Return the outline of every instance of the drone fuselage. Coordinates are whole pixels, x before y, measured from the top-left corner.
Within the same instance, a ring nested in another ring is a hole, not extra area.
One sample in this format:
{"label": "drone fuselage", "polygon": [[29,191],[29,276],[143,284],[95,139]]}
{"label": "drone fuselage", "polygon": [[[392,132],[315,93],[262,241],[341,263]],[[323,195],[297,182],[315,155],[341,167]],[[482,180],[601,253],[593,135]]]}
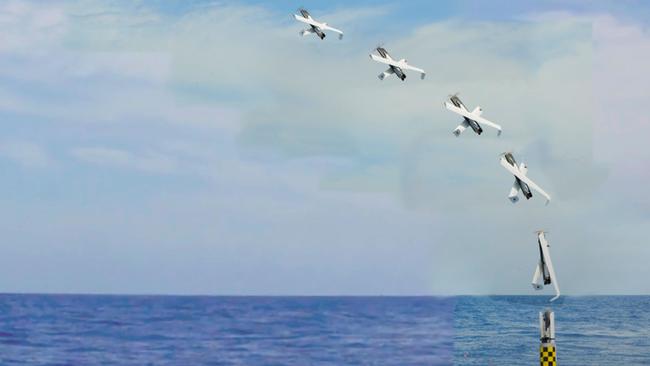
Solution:
{"label": "drone fuselage", "polygon": [[[466,124],[470,126],[475,133],[479,135],[483,132],[483,130],[479,123],[472,119],[465,117],[463,117]],[[450,99],[453,105],[465,111],[469,112],[465,106],[457,95],[453,95]]]}
{"label": "drone fuselage", "polygon": [[528,199],[532,198],[532,193],[528,185],[520,180],[519,178],[515,177],[515,180],[519,186],[524,196]]}
{"label": "drone fuselage", "polygon": [[400,67],[392,66],[391,65],[391,69],[397,77],[401,79],[402,81],[405,80],[406,76],[406,75]]}
{"label": "drone fuselage", "polygon": [[476,134],[481,135],[481,134],[483,131],[482,127],[476,121],[465,117],[465,119],[469,125]]}
{"label": "drone fuselage", "polygon": [[324,39],[326,35],[325,34],[321,29],[321,28],[314,25],[311,25],[311,28],[312,32],[316,34],[321,40]]}

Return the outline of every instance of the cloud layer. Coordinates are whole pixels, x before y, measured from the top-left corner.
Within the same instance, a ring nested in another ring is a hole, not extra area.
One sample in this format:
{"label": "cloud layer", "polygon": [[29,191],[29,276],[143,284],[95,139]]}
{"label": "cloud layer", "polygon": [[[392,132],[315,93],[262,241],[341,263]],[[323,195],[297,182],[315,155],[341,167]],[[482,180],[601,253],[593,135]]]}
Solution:
{"label": "cloud layer", "polygon": [[[536,259],[534,229],[547,228],[561,285],[566,293],[647,293],[648,251],[643,239],[650,203],[639,190],[647,180],[649,149],[644,144],[646,81],[641,71],[650,57],[650,37],[642,26],[602,13],[547,12],[542,15],[512,14],[511,19],[467,21],[460,17],[426,22],[401,32],[378,35],[372,25],[390,22],[390,6],[345,8],[317,14],[347,32],[344,40],[303,38],[285,13],[258,6],[206,3],[172,14],[144,2],[138,6],[93,2],[40,4],[10,1],[0,7],[0,114],[6,126],[0,145],[0,164],[7,174],[0,187],[10,197],[0,210],[1,228],[7,235],[0,247],[0,291],[276,294],[406,294],[527,293]],[[555,197],[548,208],[536,199],[513,206],[505,199],[513,179],[498,166],[498,154],[509,149],[529,165],[531,176]],[[501,139],[489,131],[479,137],[468,132],[456,139],[450,132],[460,121],[441,106],[446,96],[457,91],[468,106],[482,105],[485,116],[505,127]],[[425,82],[410,74],[406,81],[376,79],[383,68],[367,57],[378,42],[384,42],[390,53],[428,71]]]}

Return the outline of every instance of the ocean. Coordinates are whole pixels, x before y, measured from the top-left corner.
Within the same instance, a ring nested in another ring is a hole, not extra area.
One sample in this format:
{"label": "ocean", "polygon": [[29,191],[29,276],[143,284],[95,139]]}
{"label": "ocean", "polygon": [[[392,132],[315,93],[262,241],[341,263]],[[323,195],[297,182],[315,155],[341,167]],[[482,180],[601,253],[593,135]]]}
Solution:
{"label": "ocean", "polygon": [[[43,295],[0,294],[0,365],[453,365],[538,365],[539,328],[538,312],[549,306],[548,297],[535,296],[449,297],[289,297]],[[650,297],[608,297],[564,297],[551,305],[556,315],[558,365],[650,365]]]}
{"label": "ocean", "polygon": [[615,296],[561,297],[553,303],[548,302],[550,296],[495,296],[491,297],[458,297],[454,313],[454,365],[539,365],[539,312],[550,307],[555,313],[557,360],[559,365],[623,365],[650,365],[650,296]]}

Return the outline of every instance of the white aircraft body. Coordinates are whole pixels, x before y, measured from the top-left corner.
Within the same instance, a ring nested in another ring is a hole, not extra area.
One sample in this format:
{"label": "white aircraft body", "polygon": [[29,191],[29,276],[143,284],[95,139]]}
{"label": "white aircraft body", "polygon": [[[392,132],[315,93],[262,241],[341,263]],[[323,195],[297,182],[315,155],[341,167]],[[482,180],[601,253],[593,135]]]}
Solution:
{"label": "white aircraft body", "polygon": [[556,294],[550,301],[553,301],[560,297],[560,290],[556,278],[549,251],[550,246],[545,237],[545,232],[540,230],[536,232],[538,236],[538,244],[540,256],[540,259],[535,269],[532,281],[532,285],[535,290],[541,290],[546,285],[552,284],[554,286]]}
{"label": "white aircraft body", "polygon": [[308,25],[310,27],[300,32],[303,37],[309,34],[316,34],[321,40],[325,38],[325,34],[324,31],[331,31],[339,34],[339,39],[343,39],[343,32],[337,29],[330,26],[324,22],[322,23],[317,21],[312,18],[308,11],[304,9],[299,9],[300,15],[296,14],[293,15],[295,19]]}
{"label": "white aircraft body", "polygon": [[471,127],[473,131],[479,135],[483,132],[481,125],[485,125],[497,129],[497,135],[500,136],[502,131],[501,126],[485,119],[486,118],[481,117],[482,113],[482,109],[478,105],[471,113],[464,105],[457,95],[452,95],[444,104],[447,109],[460,115],[463,117],[463,121],[456,128],[453,132],[454,135],[458,137],[467,127]]}
{"label": "white aircraft body", "polygon": [[412,66],[408,64],[406,59],[394,60],[383,47],[377,47],[376,50],[379,56],[374,54],[370,54],[370,58],[378,62],[385,64],[389,66],[389,68],[378,76],[380,80],[384,80],[386,77],[394,74],[403,81],[407,77],[403,70],[410,70],[415,71],[420,73],[422,79],[424,79],[426,74],[423,70]]}
{"label": "white aircraft body", "polygon": [[526,175],[527,171],[527,167],[525,163],[517,164],[512,154],[513,153],[503,153],[500,159],[501,165],[512,174],[515,176],[515,180],[508,196],[508,197],[513,204],[519,201],[519,192],[521,191],[526,198],[529,199],[533,196],[530,187],[546,198],[546,204],[550,203],[551,197],[529,178]]}

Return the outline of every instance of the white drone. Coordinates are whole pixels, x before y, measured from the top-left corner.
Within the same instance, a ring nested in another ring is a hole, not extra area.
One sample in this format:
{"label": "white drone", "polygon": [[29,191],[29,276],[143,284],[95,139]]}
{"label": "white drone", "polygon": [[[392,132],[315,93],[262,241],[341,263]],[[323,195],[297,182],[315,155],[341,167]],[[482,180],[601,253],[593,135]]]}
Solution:
{"label": "white drone", "polygon": [[299,33],[303,36],[310,34],[316,34],[322,41],[325,37],[325,30],[331,31],[339,34],[339,39],[343,39],[343,32],[335,28],[331,27],[325,22],[321,23],[313,19],[308,11],[304,9],[299,10],[300,15],[296,14],[293,15],[295,19],[310,26]]}
{"label": "white drone", "polygon": [[453,133],[457,138],[467,127],[471,127],[476,134],[480,135],[483,131],[481,124],[497,129],[497,135],[500,136],[502,131],[501,126],[481,117],[482,111],[481,107],[477,106],[472,112],[468,110],[459,98],[456,94],[449,96],[449,101],[445,101],[444,105],[447,109],[460,115],[463,117],[463,121],[456,128]]}
{"label": "white drone", "polygon": [[380,55],[370,54],[370,58],[377,62],[385,64],[389,66],[389,68],[378,76],[380,80],[384,80],[387,76],[395,74],[399,78],[403,81],[406,77],[404,70],[410,70],[415,71],[420,73],[422,79],[424,79],[426,74],[423,70],[412,66],[408,64],[406,59],[394,60],[383,47],[380,46],[375,49]]}
{"label": "white drone", "polygon": [[546,204],[550,203],[551,197],[529,178],[526,175],[527,171],[527,167],[525,163],[518,165],[511,152],[502,153],[500,160],[501,165],[512,174],[514,175],[515,180],[508,196],[508,197],[512,203],[518,203],[520,190],[527,199],[531,199],[532,195],[531,188],[538,192],[547,199]]}
{"label": "white drone", "polygon": [[553,301],[560,297],[560,290],[556,278],[550,255],[550,246],[545,237],[545,231],[540,230],[535,233],[538,235],[538,243],[540,259],[536,267],[532,281],[532,285],[535,290],[541,290],[546,285],[552,284],[554,286],[556,294],[550,301]]}

